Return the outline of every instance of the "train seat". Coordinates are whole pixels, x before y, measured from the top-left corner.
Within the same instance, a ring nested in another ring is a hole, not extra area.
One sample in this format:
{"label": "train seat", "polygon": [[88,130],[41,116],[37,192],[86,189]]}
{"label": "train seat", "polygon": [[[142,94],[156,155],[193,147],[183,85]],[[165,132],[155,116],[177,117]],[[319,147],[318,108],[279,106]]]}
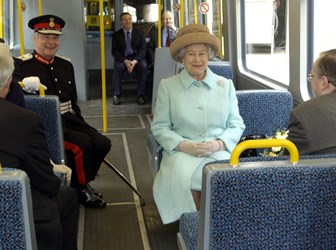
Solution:
{"label": "train seat", "polygon": [[254,157],[242,159],[237,168],[230,167],[227,161],[211,162],[204,167],[203,176],[201,207],[199,212],[186,213],[181,216],[178,237],[178,244],[180,249],[311,249],[325,249],[334,248],[336,241],[336,217],[334,211],[336,204],[336,155],[301,156],[298,164],[294,165],[288,161],[288,157],[266,157],[256,162],[249,162],[249,158],[255,161]]}
{"label": "train seat", "polygon": [[29,179],[26,173],[21,170],[3,168],[0,174],[0,226],[1,230],[0,237],[0,243],[1,249],[37,249],[32,207],[32,202]]}
{"label": "train seat", "polygon": [[[243,133],[243,136],[259,134],[272,137],[277,130],[287,129],[290,113],[293,107],[293,101],[290,92],[279,90],[238,90],[236,93],[238,101],[239,110],[246,127]],[[156,141],[153,134],[149,134],[147,140],[147,148],[149,155],[150,163],[155,172],[158,172],[162,154],[162,148]]]}
{"label": "train seat", "polygon": [[[56,96],[48,95],[42,98],[42,97],[31,95],[25,95],[26,108],[37,114],[42,118],[46,136],[46,139],[51,159],[54,163],[59,164],[65,164],[65,156],[64,145],[63,130],[60,109],[59,98]],[[61,180],[64,185],[65,182],[65,176],[59,173],[55,173]]]}

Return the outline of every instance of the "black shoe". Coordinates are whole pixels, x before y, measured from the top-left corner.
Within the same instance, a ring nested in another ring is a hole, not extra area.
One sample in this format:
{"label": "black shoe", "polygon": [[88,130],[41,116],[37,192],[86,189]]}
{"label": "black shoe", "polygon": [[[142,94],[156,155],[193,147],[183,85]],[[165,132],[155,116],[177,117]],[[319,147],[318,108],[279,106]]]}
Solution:
{"label": "black shoe", "polygon": [[140,105],[144,105],[145,104],[145,100],[143,96],[139,96],[137,99],[137,103]]}
{"label": "black shoe", "polygon": [[120,105],[120,97],[115,95],[114,97],[113,95],[113,99],[111,100],[113,100],[113,104],[116,105]]}
{"label": "black shoe", "polygon": [[106,206],[106,202],[98,197],[90,194],[87,190],[83,190],[78,192],[77,193],[79,201],[83,206],[90,208],[103,208]]}
{"label": "black shoe", "polygon": [[87,184],[86,186],[86,190],[92,195],[96,196],[101,199],[103,198],[103,195],[96,190],[89,185],[91,184]]}

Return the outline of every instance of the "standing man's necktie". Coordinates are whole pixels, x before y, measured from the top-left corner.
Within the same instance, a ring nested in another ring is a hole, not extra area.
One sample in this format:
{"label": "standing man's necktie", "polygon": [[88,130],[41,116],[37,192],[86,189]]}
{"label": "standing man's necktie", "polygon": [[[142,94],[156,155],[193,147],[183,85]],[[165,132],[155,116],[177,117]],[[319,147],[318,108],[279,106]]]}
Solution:
{"label": "standing man's necktie", "polygon": [[133,54],[133,49],[132,51],[131,42],[130,33],[131,32],[127,31],[126,46],[126,56],[129,56]]}
{"label": "standing man's necktie", "polygon": [[167,35],[166,42],[165,46],[168,47],[170,46],[170,31],[171,30],[167,29]]}

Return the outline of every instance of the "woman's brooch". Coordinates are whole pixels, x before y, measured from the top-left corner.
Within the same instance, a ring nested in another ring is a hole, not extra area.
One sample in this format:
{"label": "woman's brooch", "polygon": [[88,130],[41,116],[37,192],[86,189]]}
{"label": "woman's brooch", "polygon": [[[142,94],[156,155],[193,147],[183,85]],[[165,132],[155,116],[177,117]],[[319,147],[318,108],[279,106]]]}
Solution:
{"label": "woman's brooch", "polygon": [[225,83],[225,81],[223,80],[217,80],[216,84],[217,82],[217,86],[222,87],[224,87]]}

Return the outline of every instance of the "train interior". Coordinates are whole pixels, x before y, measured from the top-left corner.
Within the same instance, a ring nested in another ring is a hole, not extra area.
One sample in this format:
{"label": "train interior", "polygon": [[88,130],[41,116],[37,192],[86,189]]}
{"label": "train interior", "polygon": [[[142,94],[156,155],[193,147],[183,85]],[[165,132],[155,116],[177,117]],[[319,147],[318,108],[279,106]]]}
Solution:
{"label": "train interior", "polygon": [[[147,147],[147,137],[151,132],[150,127],[153,116],[153,107],[158,80],[152,71],[148,76],[145,105],[137,105],[136,100],[136,82],[132,76],[125,76],[122,86],[121,105],[112,105],[112,86],[113,60],[111,53],[112,33],[121,27],[118,18],[123,11],[127,11],[136,16],[133,24],[147,33],[158,23],[158,1],[146,0],[132,0],[128,1],[106,0],[102,1],[110,14],[111,19],[105,21],[109,28],[101,32],[97,23],[100,16],[89,17],[88,12],[97,13],[98,0],[73,1],[59,0],[57,1],[43,1],[42,14],[52,13],[60,15],[66,22],[63,32],[59,54],[70,58],[75,68],[78,99],[85,120],[112,141],[112,147],[106,159],[111,165],[103,163],[96,178],[90,185],[103,194],[107,206],[102,209],[80,207],[80,215],[78,229],[78,250],[100,249],[169,250],[179,249],[176,236],[179,231],[179,222],[163,225],[153,198],[152,187],[156,172],[153,168],[153,161]],[[278,90],[290,90],[294,105],[311,98],[311,88],[307,87],[306,72],[312,65],[312,59],[301,51],[309,51],[310,42],[303,44],[297,37],[310,37],[306,34],[302,35],[302,17],[294,12],[302,7],[298,2],[305,1],[251,1],[212,0],[203,2],[212,2],[219,5],[213,7],[210,20],[202,13],[197,16],[204,23],[221,20],[221,30],[215,22],[212,32],[217,33],[222,30],[223,34],[221,55],[216,59],[217,63],[223,63],[231,65],[233,72],[233,81],[237,90],[273,89]],[[8,8],[3,12],[16,26],[5,26],[5,40],[9,42],[13,56],[20,56],[24,47],[24,54],[33,51],[32,32],[24,26],[20,27],[14,6]],[[38,0],[23,1],[22,24],[26,25],[31,17],[38,15]],[[201,1],[186,1],[186,12],[191,23],[198,19],[193,14],[196,7],[187,2],[201,3]],[[261,2],[271,12],[262,19],[256,13],[264,11],[260,6]],[[274,3],[281,3],[281,13],[274,18]],[[174,74],[176,69],[166,61],[167,57],[161,56],[163,66],[174,68],[169,74]],[[178,1],[167,0],[163,3],[172,9]],[[180,23],[179,12],[175,12],[175,23]],[[259,28],[258,32],[248,32],[252,26]],[[246,37],[241,38],[238,33],[246,30]],[[307,10],[311,3],[302,4]],[[288,16],[292,17],[290,26],[288,20]],[[219,12],[225,12],[223,16],[219,17]],[[246,28],[242,23],[246,20]],[[247,5],[239,4],[244,1]],[[238,18],[240,14],[245,18]]]}

